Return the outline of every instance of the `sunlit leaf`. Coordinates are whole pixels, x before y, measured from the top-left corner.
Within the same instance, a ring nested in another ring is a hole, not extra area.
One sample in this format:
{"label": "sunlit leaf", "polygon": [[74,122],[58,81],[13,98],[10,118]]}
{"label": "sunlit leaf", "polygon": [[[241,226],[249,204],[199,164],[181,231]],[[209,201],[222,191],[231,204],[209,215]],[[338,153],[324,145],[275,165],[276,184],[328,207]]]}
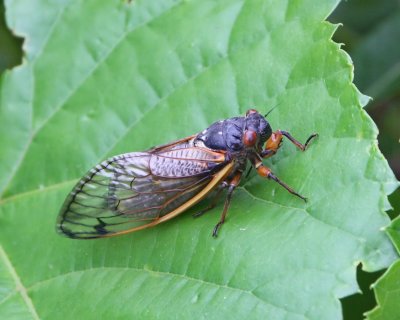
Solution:
{"label": "sunlit leaf", "polygon": [[[377,128],[362,109],[365,99],[352,84],[352,64],[348,56],[330,39],[336,27],[323,21],[339,1],[178,1],[36,1],[6,1],[8,26],[25,39],[26,58],[22,66],[3,75],[0,96],[0,318],[83,319],[111,318],[177,319],[263,319],[267,314],[269,319],[337,319],[341,317],[339,298],[357,291],[355,267],[361,261],[365,270],[374,271],[388,266],[398,257],[382,228],[390,223],[384,212],[388,207],[386,196],[398,185],[376,143]],[[148,148],[199,132],[216,120],[241,115],[251,106],[265,112],[276,105],[269,118],[274,129],[286,129],[303,142],[313,132],[319,132],[319,137],[304,154],[287,142],[268,164],[281,179],[309,198],[309,203],[304,203],[275,184],[252,174],[236,191],[228,218],[216,240],[210,236],[221,211],[221,205],[197,220],[191,217],[203,204],[160,226],[121,237],[94,241],[74,241],[55,234],[55,220],[62,202],[76,181],[92,166],[111,155]]]}

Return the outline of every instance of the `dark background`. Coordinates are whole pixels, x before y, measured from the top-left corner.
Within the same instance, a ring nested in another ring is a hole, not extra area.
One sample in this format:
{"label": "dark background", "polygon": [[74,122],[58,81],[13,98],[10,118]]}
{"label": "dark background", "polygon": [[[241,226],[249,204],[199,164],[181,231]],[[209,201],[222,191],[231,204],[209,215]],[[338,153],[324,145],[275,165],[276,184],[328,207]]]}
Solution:
{"label": "dark background", "polygon": [[[354,63],[355,70],[354,81],[359,90],[374,99],[367,105],[366,110],[376,123],[380,132],[378,138],[380,148],[396,175],[400,180],[400,32],[400,0],[350,0],[341,3],[328,19],[334,23],[342,23],[333,37],[334,41],[344,44],[342,48],[349,53]],[[363,313],[373,308],[376,304],[373,293],[369,286],[384,272],[368,273],[363,272],[359,266],[357,276],[363,294],[358,294],[342,299],[343,310],[345,319],[363,319]],[[21,63],[22,57],[22,39],[17,38],[5,27],[4,4],[0,1],[0,73]],[[400,208],[400,192],[396,191],[389,199],[395,209],[388,213],[393,218],[399,214]]]}

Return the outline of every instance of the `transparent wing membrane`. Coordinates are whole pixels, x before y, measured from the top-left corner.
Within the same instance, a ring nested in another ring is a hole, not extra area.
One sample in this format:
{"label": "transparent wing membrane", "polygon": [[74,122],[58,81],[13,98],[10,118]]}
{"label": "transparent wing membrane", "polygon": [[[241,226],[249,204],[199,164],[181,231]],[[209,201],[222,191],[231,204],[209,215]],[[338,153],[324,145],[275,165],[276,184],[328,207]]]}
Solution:
{"label": "transparent wing membrane", "polygon": [[116,156],[103,162],[92,169],[79,181],[65,201],[58,218],[58,231],[71,238],[93,238],[116,235],[130,229],[132,231],[156,224],[159,220],[172,212],[176,215],[176,210],[183,206],[189,201],[194,198],[205,189],[213,189],[228,173],[218,174],[226,165],[224,154],[214,152],[204,148],[190,147],[188,140],[145,152],[137,152]]}

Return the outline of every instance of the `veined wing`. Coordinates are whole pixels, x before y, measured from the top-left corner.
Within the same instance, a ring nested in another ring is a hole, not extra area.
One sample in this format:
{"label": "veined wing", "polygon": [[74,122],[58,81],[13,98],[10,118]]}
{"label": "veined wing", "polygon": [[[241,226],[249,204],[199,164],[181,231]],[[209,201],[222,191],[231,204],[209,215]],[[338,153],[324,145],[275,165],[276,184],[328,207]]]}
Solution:
{"label": "veined wing", "polygon": [[65,201],[58,218],[57,227],[59,232],[71,238],[90,238],[107,237],[138,230],[152,226],[172,218],[202,199],[230,173],[233,164],[225,161],[225,154],[203,148],[193,147],[186,139],[177,143],[155,148],[147,152],[136,152],[116,156],[101,163],[88,172],[76,185]]}

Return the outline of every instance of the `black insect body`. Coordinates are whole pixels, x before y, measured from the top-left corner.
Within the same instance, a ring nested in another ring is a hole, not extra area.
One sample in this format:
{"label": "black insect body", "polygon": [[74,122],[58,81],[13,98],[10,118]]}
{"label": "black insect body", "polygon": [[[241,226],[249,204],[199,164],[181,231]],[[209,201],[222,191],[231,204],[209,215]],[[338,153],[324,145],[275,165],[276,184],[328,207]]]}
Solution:
{"label": "black insect body", "polygon": [[219,121],[213,124],[195,137],[194,144],[200,146],[202,141],[204,147],[206,147],[214,150],[225,151],[232,153],[245,149],[245,146],[243,142],[243,136],[244,130],[251,130],[255,132],[259,132],[262,136],[259,140],[259,148],[262,148],[262,145],[272,133],[270,126],[266,120],[258,113],[252,113],[247,117],[237,117]]}
{"label": "black insect body", "polygon": [[168,144],[156,147],[144,152],[136,152],[119,155],[105,161],[93,168],[80,180],[66,199],[58,217],[57,230],[62,234],[71,238],[86,239],[108,237],[127,233],[154,226],[175,217],[201,200],[214,190],[218,189],[215,198],[207,208],[194,216],[198,216],[215,206],[216,200],[223,189],[227,188],[227,194],[221,217],[213,231],[213,236],[216,237],[220,227],[224,222],[234,189],[239,183],[248,162],[255,168],[260,176],[276,181],[290,192],[304,200],[307,200],[280,180],[262,163],[262,159],[273,156],[277,151],[284,135],[303,152],[309,143],[318,134],[312,134],[303,145],[291,136],[288,132],[280,130],[273,132],[267,120],[254,109],[249,109],[244,117],[236,117],[216,122],[200,133]]}

